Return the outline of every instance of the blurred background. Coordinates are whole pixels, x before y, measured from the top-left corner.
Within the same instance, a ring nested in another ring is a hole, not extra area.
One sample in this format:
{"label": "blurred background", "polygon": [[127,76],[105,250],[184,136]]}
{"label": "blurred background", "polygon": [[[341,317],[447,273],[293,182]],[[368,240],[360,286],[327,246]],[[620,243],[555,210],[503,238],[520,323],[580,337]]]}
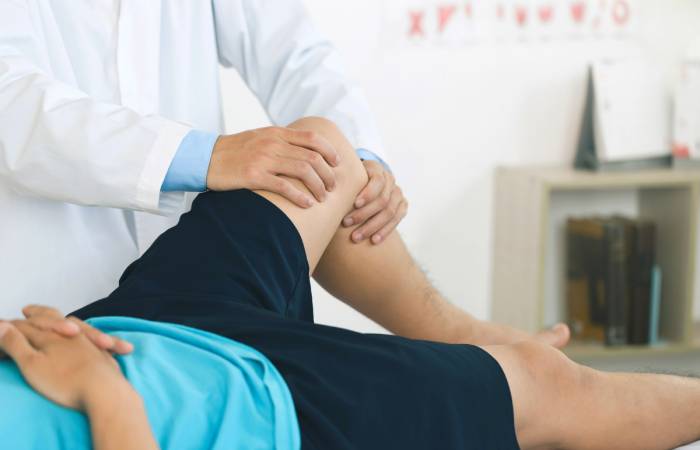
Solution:
{"label": "blurred background", "polygon": [[[308,0],[304,1],[317,26],[335,44],[345,58],[348,73],[364,90],[378,120],[389,162],[410,203],[409,214],[399,228],[415,257],[447,297],[483,320],[492,317],[492,288],[494,224],[494,172],[498,166],[572,166],[580,132],[590,63],[598,59],[645,55],[662,72],[670,99],[683,61],[699,51],[695,43],[700,36],[700,2],[689,0],[490,0],[470,1],[398,0],[358,0],[352,1]],[[234,132],[268,124],[267,116],[233,70],[221,72],[227,131]],[[316,288],[315,304],[318,321],[373,333],[382,329]],[[589,212],[629,212],[635,193],[621,190],[582,199],[576,195],[562,199],[564,210],[581,208]],[[693,292],[694,318],[700,318],[699,292]],[[537,261],[521,260],[513,264],[534,265]]]}

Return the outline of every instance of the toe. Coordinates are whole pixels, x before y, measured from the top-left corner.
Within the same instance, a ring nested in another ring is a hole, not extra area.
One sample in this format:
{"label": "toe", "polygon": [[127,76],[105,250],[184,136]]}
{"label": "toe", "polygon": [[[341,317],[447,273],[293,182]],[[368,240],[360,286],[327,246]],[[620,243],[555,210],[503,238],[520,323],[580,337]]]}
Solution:
{"label": "toe", "polygon": [[542,331],[537,334],[537,339],[542,342],[557,348],[561,348],[567,345],[569,341],[570,337],[570,332],[568,326],[562,323],[560,323],[547,330]]}

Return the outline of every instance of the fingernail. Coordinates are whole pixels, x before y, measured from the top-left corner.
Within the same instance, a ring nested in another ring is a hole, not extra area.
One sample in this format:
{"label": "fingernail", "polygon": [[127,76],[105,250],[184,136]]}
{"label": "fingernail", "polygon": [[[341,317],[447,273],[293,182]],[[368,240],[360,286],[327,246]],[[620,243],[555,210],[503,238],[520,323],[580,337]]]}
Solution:
{"label": "fingernail", "polygon": [[63,323],[65,323],[64,328],[67,332],[76,333],[80,331],[80,329],[78,325],[71,321],[67,321]]}
{"label": "fingernail", "polygon": [[9,329],[9,324],[5,322],[0,322],[0,338],[1,338],[6,334]]}
{"label": "fingernail", "polygon": [[364,199],[358,199],[355,203],[356,208],[361,208],[365,203]]}
{"label": "fingernail", "polygon": [[347,227],[353,225],[354,222],[352,218],[350,217],[346,217],[343,221],[343,225]]}
{"label": "fingernail", "polygon": [[354,240],[357,241],[361,241],[363,239],[363,235],[360,233],[355,233],[354,236]]}
{"label": "fingernail", "polygon": [[340,163],[341,159],[339,155],[337,153],[335,156],[335,164],[338,165]]}
{"label": "fingernail", "polygon": [[126,353],[131,353],[134,349],[133,343],[132,345],[131,343],[124,341],[123,340],[121,344],[122,346],[122,350]]}
{"label": "fingernail", "polygon": [[378,244],[382,239],[381,235],[375,235],[372,237],[372,241],[374,244]]}
{"label": "fingernail", "polygon": [[308,199],[307,197],[306,202],[307,207],[309,207],[313,206],[314,202],[309,197]]}

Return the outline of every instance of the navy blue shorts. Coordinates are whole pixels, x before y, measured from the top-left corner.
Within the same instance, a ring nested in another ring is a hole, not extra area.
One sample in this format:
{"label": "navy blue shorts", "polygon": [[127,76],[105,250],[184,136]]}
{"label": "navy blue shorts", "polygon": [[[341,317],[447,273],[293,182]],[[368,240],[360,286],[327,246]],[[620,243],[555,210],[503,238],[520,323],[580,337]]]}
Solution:
{"label": "navy blue shorts", "polygon": [[362,334],[342,329],[314,324],[308,266],[303,245],[295,226],[278,207],[248,190],[223,193],[208,192],[197,197],[191,212],[184,215],[177,226],[164,233],[144,255],[125,270],[118,288],[108,297],[73,313],[83,319],[102,316],[125,316],[186,325],[221,335],[251,346],[268,357],[286,380],[295,402],[304,449],[379,449],[494,450],[517,449],[511,394],[504,374],[497,362],[480,348],[468,345],[450,345],[391,336]]}

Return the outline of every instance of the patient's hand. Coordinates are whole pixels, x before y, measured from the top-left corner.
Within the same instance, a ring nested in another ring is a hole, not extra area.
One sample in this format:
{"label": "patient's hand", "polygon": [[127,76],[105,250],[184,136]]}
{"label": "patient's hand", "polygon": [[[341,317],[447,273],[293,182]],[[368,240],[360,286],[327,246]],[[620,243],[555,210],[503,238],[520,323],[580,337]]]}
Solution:
{"label": "patient's hand", "polygon": [[[133,347],[130,343],[106,334],[82,321],[74,317],[65,318],[59,311],[51,307],[35,305],[30,305],[25,307],[22,311],[27,321],[37,328],[46,331],[53,331],[65,337],[71,337],[82,333],[96,346],[100,349],[123,355],[133,352]],[[3,355],[0,350],[0,357]]]}
{"label": "patient's hand", "polygon": [[126,380],[112,354],[99,348],[82,332],[68,338],[52,330],[40,329],[30,319],[12,322],[0,322],[0,348],[14,360],[27,382],[38,392],[54,402],[66,407],[83,411],[87,414],[90,423],[93,446],[96,450],[130,449],[135,450],[154,450],[159,447],[150,428],[142,399]]}
{"label": "patient's hand", "polygon": [[14,360],[26,380],[35,390],[54,402],[69,408],[85,411],[90,404],[109,392],[131,392],[131,387],[123,376],[115,359],[109,352],[99,349],[83,334],[70,337],[62,336],[56,332],[39,329],[27,320],[10,322],[0,322],[0,348]]}

